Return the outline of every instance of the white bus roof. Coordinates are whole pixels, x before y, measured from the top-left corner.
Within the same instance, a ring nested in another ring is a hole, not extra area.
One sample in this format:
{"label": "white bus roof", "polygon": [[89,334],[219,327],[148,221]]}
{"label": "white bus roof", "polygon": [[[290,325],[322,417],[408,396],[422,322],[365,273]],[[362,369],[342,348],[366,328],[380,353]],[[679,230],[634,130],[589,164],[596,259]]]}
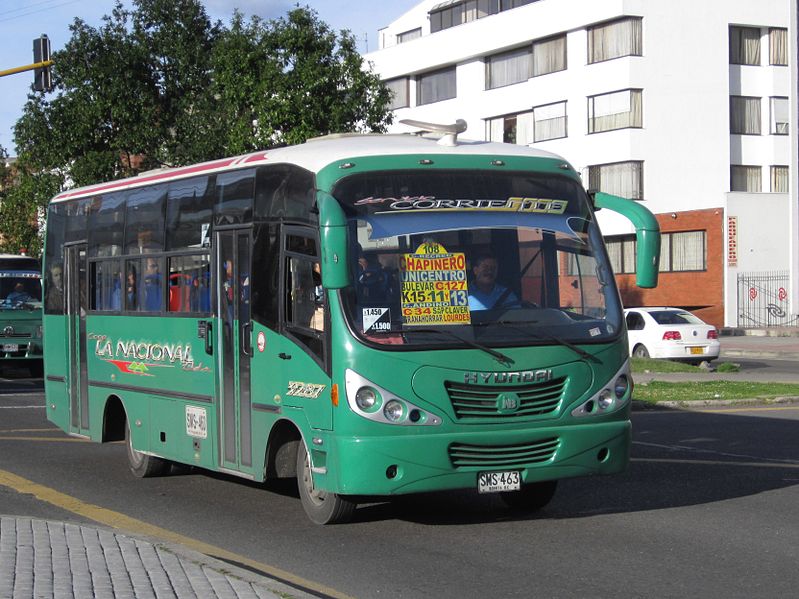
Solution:
{"label": "white bus roof", "polygon": [[329,164],[369,156],[420,154],[439,155],[486,155],[496,159],[505,156],[520,156],[549,158],[566,162],[559,155],[520,145],[468,140],[460,140],[452,147],[438,144],[439,137],[403,134],[395,135],[358,135],[340,134],[316,138],[299,145],[284,147],[182,167],[149,171],[133,177],[65,191],[54,197],[52,201],[57,202],[92,195],[98,193],[116,191],[205,174],[267,164],[293,164],[316,173]]}

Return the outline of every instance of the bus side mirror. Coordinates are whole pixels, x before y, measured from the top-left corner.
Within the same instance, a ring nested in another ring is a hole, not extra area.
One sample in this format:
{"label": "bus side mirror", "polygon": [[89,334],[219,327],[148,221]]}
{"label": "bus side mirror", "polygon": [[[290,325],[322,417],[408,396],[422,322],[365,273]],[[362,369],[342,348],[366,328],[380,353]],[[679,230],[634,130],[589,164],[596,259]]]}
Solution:
{"label": "bus side mirror", "polygon": [[636,233],[636,285],[643,288],[653,288],[657,286],[659,269],[660,241],[660,228],[654,215],[646,208],[638,202],[603,192],[590,193],[595,209],[607,208],[624,216],[633,223]]}
{"label": "bus side mirror", "polygon": [[320,226],[321,254],[322,262],[321,266],[322,286],[328,289],[337,289],[346,287],[351,284],[350,277],[348,254],[347,219],[338,201],[327,193],[319,192],[317,196],[317,206],[319,210]]}

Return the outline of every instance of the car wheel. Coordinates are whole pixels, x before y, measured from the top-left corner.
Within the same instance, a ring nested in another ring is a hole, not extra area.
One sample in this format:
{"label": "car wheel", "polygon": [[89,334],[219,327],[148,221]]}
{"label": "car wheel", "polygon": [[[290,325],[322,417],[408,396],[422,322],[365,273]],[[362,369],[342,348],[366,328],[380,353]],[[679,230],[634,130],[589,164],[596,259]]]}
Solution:
{"label": "car wheel", "polygon": [[126,423],[125,438],[129,467],[131,472],[138,478],[144,478],[160,476],[166,473],[169,469],[171,465],[169,461],[158,457],[145,454],[133,448],[132,443],[132,438],[130,430],[129,423]]}
{"label": "car wheel", "polygon": [[298,488],[303,508],[310,519],[317,524],[329,524],[346,523],[351,519],[357,504],[335,493],[323,491],[314,487],[313,474],[311,468],[310,458],[303,442],[298,443],[296,467]]}
{"label": "car wheel", "polygon": [[635,346],[633,353],[633,357],[640,358],[649,358],[650,354],[645,346],[641,344]]}
{"label": "car wheel", "polygon": [[548,481],[531,483],[523,485],[519,491],[500,492],[501,499],[509,508],[531,512],[539,510],[549,504],[555,493],[558,481]]}

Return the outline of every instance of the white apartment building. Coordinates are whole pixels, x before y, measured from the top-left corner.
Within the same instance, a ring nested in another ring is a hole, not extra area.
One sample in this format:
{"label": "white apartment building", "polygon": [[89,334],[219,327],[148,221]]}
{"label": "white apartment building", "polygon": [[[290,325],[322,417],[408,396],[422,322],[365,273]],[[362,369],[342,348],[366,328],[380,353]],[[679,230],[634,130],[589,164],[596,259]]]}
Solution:
{"label": "white apartment building", "polygon": [[465,118],[469,126],[463,137],[532,145],[564,156],[583,176],[586,186],[640,200],[658,217],[663,234],[660,284],[656,290],[637,289],[633,282],[635,242],[628,222],[606,211],[598,212],[625,305],[671,305],[689,308],[717,326],[763,327],[799,324],[797,178],[796,107],[789,99],[796,88],[796,38],[790,0],[424,0],[379,32],[379,49],[364,57],[394,92],[395,133],[413,130],[398,122],[404,118],[443,123]]}

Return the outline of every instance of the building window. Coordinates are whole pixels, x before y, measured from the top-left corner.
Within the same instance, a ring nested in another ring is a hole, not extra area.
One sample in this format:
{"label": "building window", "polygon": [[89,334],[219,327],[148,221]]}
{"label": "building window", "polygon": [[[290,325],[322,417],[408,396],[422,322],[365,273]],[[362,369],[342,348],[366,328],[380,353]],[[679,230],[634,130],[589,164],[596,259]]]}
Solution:
{"label": "building window", "polygon": [[612,269],[615,274],[631,274],[635,272],[636,252],[636,241],[634,235],[625,235],[623,236],[614,236],[606,238],[606,246]]}
{"label": "building window", "polygon": [[563,138],[567,136],[567,124],[566,101],[536,107],[533,109],[534,131],[534,137],[533,141],[538,142],[554,139]]}
{"label": "building window", "polygon": [[501,12],[529,4],[538,0],[447,0],[433,6],[429,13],[432,33]]}
{"label": "building window", "polygon": [[588,64],[595,63],[625,56],[642,56],[642,18],[626,18],[619,20],[595,26],[588,28]]}
{"label": "building window", "polygon": [[449,68],[417,76],[417,105],[423,105],[454,98],[456,97],[456,67]]}
{"label": "building window", "polygon": [[533,142],[534,134],[534,128],[533,111],[499,117],[486,120],[486,137],[490,141],[524,145],[527,145]]}
{"label": "building window", "polygon": [[770,191],[773,193],[789,193],[789,166],[770,166]]}
{"label": "building window", "polygon": [[775,135],[789,135],[789,99],[786,97],[770,97],[770,134]]}
{"label": "building window", "polygon": [[486,57],[486,89],[492,89],[526,81],[531,77],[531,47],[522,48]]}
{"label": "building window", "polygon": [[588,97],[588,133],[594,133],[632,127],[638,128],[642,127],[642,90],[625,90]]}
{"label": "building window", "polygon": [[788,30],[784,28],[771,28],[769,31],[769,65],[788,66],[788,54],[789,50],[788,37]]}
{"label": "building window", "polygon": [[566,47],[567,39],[565,34],[556,37],[534,42],[533,45],[533,69],[532,76],[538,76],[567,69],[567,60]]}
{"label": "building window", "polygon": [[751,192],[758,193],[762,191],[761,170],[761,166],[743,165],[731,165],[731,192]]}
{"label": "building window", "polygon": [[691,231],[689,232],[667,233],[663,236],[668,237],[668,257],[666,261],[661,260],[660,271],[672,272],[685,271],[706,271],[706,231]]}
{"label": "building window", "polygon": [[728,29],[730,34],[729,45],[730,63],[742,65],[760,65],[760,41],[761,33],[759,28],[749,27],[732,26]]}
{"label": "building window", "polygon": [[761,97],[731,96],[730,101],[730,134],[761,135]]}
{"label": "building window", "polygon": [[387,89],[391,92],[392,98],[389,107],[392,110],[409,106],[409,77],[402,77],[389,80],[383,82]]}
{"label": "building window", "polygon": [[620,196],[625,198],[639,200],[643,200],[643,161],[628,161],[615,163],[589,166],[588,170],[589,188]]}
{"label": "building window", "polygon": [[420,27],[415,29],[411,30],[396,35],[396,43],[400,44],[408,42],[412,40],[420,38],[422,35],[422,31]]}

